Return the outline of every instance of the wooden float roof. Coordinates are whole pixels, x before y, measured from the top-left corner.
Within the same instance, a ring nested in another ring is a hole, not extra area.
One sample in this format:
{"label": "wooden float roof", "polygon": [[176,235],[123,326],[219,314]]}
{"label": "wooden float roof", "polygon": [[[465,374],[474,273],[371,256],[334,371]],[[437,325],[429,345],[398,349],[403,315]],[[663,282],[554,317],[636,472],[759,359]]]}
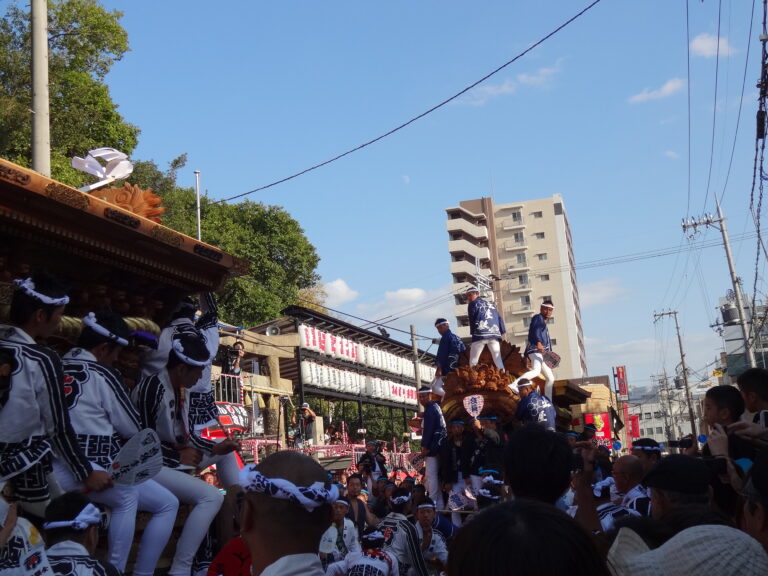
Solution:
{"label": "wooden float roof", "polygon": [[248,269],[249,262],[98,198],[98,191],[87,194],[0,158],[0,238],[6,251],[23,250],[31,265],[46,267],[62,275],[62,266],[75,265],[84,273],[84,266],[105,270],[113,271],[124,277],[138,278],[186,293],[217,290],[228,277],[243,275]]}

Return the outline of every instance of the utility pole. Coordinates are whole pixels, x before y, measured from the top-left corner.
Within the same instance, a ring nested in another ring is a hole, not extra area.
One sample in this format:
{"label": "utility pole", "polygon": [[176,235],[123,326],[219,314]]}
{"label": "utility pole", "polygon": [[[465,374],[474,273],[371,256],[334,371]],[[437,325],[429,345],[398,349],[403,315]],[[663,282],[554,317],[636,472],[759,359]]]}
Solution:
{"label": "utility pole", "polygon": [[746,316],[743,303],[743,299],[740,287],[740,280],[736,274],[734,266],[725,222],[720,205],[719,201],[715,195],[718,217],[714,218],[710,213],[698,219],[690,218],[687,222],[684,218],[682,225],[683,231],[693,228],[695,234],[698,230],[698,226],[711,226],[721,231],[730,275],[735,297],[744,344],[745,353],[750,369],[757,366],[754,353],[754,348],[750,343]]}
{"label": "utility pole", "polygon": [[48,65],[48,19],[47,0],[31,0],[32,63],[32,109],[33,113],[32,134],[32,169],[46,177],[51,177],[50,144],[50,119]]}
{"label": "utility pole", "polygon": [[654,323],[660,318],[666,316],[672,316],[674,317],[681,360],[682,372],[688,407],[692,435],[695,441],[697,437],[697,429],[688,379],[687,368],[685,362],[685,358],[678,320],[678,311],[666,311],[658,314],[654,313]]}
{"label": "utility pole", "polygon": [[416,388],[417,394],[421,385],[419,357],[416,334],[416,327],[412,324],[410,327],[411,340],[412,344],[413,359],[415,379]]}
{"label": "utility pole", "polygon": [[671,422],[671,418],[673,417],[670,397],[669,392],[666,371],[662,374],[656,376],[659,388],[658,392],[659,400],[664,418],[665,430],[665,435],[667,439],[667,445],[669,448],[669,443],[673,437]]}
{"label": "utility pole", "polygon": [[200,195],[200,173],[199,169],[194,171],[195,176],[196,202],[197,228],[197,237],[198,241],[201,241],[201,218]]}

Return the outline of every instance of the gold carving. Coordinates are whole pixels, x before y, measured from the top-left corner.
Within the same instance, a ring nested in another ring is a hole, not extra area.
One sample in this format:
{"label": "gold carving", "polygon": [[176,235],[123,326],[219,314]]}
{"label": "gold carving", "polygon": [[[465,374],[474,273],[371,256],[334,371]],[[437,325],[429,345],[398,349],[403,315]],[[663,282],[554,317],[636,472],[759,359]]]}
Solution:
{"label": "gold carving", "polygon": [[121,188],[112,188],[96,191],[93,194],[98,197],[125,210],[144,217],[159,224],[163,221],[159,216],[165,212],[165,208],[160,206],[162,199],[154,193],[151,189],[143,190],[137,186],[127,183]]}
{"label": "gold carving", "polygon": [[180,247],[183,243],[183,236],[165,227],[159,225],[152,228],[150,233],[152,237],[160,241],[175,247]]}
{"label": "gold carving", "polygon": [[50,198],[78,209],[87,210],[89,206],[89,199],[87,195],[75,189],[56,182],[51,182],[46,186],[45,191]]}

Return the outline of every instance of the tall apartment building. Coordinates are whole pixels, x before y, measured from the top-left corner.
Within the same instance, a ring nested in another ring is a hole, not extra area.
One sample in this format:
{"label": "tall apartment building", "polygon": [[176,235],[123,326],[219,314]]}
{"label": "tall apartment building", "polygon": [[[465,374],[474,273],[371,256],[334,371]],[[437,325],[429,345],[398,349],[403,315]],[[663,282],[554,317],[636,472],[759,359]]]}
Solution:
{"label": "tall apartment building", "polygon": [[549,198],[497,204],[490,197],[463,201],[459,205],[446,209],[457,326],[457,334],[463,338],[470,338],[464,292],[468,284],[476,284],[484,298],[493,298],[507,328],[506,340],[524,349],[531,317],[538,312],[540,303],[546,299],[552,299],[556,311],[550,322],[549,330],[554,350],[563,358],[555,378],[580,378],[587,374],[584,344],[570,228],[561,195],[556,194]]}

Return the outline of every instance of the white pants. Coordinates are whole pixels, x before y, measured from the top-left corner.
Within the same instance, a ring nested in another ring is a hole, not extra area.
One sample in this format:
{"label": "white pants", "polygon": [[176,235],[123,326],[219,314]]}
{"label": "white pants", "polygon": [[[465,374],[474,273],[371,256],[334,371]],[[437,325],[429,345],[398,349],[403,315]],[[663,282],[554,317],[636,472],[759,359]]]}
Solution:
{"label": "white pants", "polygon": [[516,380],[514,384],[516,384],[518,380],[525,378],[532,381],[535,378],[543,374],[545,379],[545,396],[552,401],[553,386],[555,379],[552,370],[543,361],[543,354],[536,352],[527,354],[531,362],[531,370],[525,373]]}
{"label": "white pants", "polygon": [[504,366],[502,361],[500,349],[500,340],[493,338],[473,341],[470,348],[470,366],[476,366],[478,363],[484,347],[487,346],[491,354],[496,367],[500,370],[504,370]]}
{"label": "white pants", "polygon": [[438,457],[428,456],[426,459],[426,476],[425,481],[427,494],[435,503],[437,510],[443,510],[445,506],[441,487],[440,485],[438,472],[439,468],[439,462]]}
{"label": "white pants", "polygon": [[[451,494],[461,494],[464,490],[466,486],[461,472],[458,472],[458,480],[453,485],[451,489]],[[463,525],[463,515],[457,512],[451,512],[451,520],[454,525],[459,526]]]}
{"label": "white pants", "polygon": [[193,560],[198,548],[205,537],[211,523],[216,516],[223,502],[223,497],[217,488],[191,475],[179,470],[163,467],[154,480],[175,495],[180,502],[194,506],[189,514],[176,545],[176,552],[169,575],[184,576],[189,576]]}
{"label": "white pants", "polygon": [[[137,511],[149,512],[153,515],[147,524],[142,536],[135,565],[133,571],[134,576],[150,576],[154,574],[155,568],[172,532],[179,505],[178,499],[161,485],[151,479],[135,486],[127,486],[115,484],[112,488],[99,492],[88,492],[88,498],[94,502],[102,504],[111,510],[111,516],[108,532],[108,559],[120,572],[124,572],[128,557],[134,537],[136,516]],[[54,460],[54,473],[61,488],[66,491],[83,491],[84,485],[76,480],[69,468],[62,461]],[[93,469],[104,470],[99,466],[92,463]]]}

